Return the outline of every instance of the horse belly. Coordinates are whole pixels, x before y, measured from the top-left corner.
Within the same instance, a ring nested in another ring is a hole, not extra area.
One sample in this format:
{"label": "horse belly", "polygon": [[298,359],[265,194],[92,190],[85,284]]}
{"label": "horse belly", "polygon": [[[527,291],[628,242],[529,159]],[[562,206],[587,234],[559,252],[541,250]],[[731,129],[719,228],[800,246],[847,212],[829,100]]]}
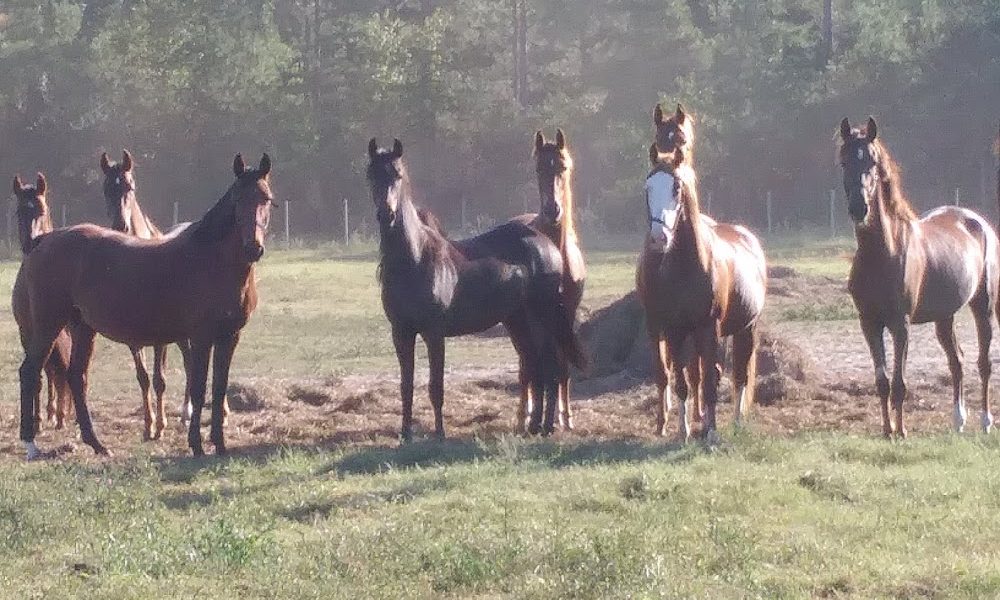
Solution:
{"label": "horse belly", "polygon": [[732,286],[726,313],[721,324],[721,333],[725,336],[731,335],[745,329],[757,319],[763,311],[766,294],[766,283],[757,261],[742,257],[737,253],[734,263]]}

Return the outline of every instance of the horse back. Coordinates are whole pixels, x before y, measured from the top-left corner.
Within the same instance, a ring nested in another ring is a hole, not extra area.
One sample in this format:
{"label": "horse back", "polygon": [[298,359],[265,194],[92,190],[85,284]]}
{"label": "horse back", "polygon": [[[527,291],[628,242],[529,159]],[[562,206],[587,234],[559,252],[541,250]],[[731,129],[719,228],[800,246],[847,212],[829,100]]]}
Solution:
{"label": "horse back", "polygon": [[717,287],[716,294],[722,313],[720,317],[723,335],[730,335],[747,327],[757,319],[763,310],[766,294],[767,277],[766,272],[766,260],[760,242],[753,233],[743,226],[728,224],[716,224],[708,226],[711,231],[714,278]]}
{"label": "horse back", "polygon": [[914,227],[908,243],[904,284],[912,298],[911,320],[916,323],[935,321],[953,314],[982,291],[995,301],[1000,270],[1000,251],[995,231],[985,219],[970,210],[952,206],[945,206],[926,213]]}

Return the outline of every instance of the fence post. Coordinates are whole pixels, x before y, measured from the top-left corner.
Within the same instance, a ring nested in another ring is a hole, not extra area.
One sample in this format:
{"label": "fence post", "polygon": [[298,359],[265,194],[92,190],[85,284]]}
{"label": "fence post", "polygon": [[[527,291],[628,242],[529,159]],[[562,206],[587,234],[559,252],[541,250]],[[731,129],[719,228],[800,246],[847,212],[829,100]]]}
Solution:
{"label": "fence post", "polygon": [[179,222],[179,202],[175,201],[173,204],[173,226],[176,227]]}
{"label": "fence post", "polygon": [[957,187],[956,187],[954,191],[954,205],[957,206],[961,206],[961,188]]}
{"label": "fence post", "polygon": [[707,193],[706,204],[706,211],[711,217],[713,214],[712,208],[713,200],[713,191],[709,189]]}
{"label": "fence post", "polygon": [[67,205],[64,203],[61,208],[61,216],[62,226],[64,229],[67,225]]}
{"label": "fence post", "polygon": [[767,228],[768,233],[770,234],[773,232],[772,209],[772,192],[768,191],[766,195],[766,206]]}
{"label": "fence post", "polygon": [[285,199],[284,203],[284,221],[285,235],[286,247],[290,249],[290,201]]}
{"label": "fence post", "polygon": [[461,199],[461,228],[463,232],[467,230],[467,198],[463,195]]}
{"label": "fence post", "polygon": [[9,202],[8,201],[6,213],[6,231],[9,245],[13,246],[14,241],[13,218],[15,207],[13,203]]}
{"label": "fence post", "polygon": [[343,199],[343,216],[344,238],[344,242],[345,246],[349,245],[350,241],[349,214],[348,200],[345,196]]}
{"label": "fence post", "polygon": [[836,194],[835,190],[831,189],[829,192],[829,213],[830,231],[831,237],[836,237],[836,220],[835,216]]}

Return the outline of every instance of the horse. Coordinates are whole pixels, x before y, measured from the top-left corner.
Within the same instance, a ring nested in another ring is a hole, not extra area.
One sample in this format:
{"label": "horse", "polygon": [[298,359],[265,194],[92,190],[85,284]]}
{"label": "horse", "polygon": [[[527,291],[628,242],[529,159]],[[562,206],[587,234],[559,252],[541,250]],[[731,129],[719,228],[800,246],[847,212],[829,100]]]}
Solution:
{"label": "horse", "polygon": [[[543,233],[559,246],[563,261],[563,274],[562,289],[563,303],[573,316],[574,321],[583,296],[586,274],[586,266],[579,242],[574,220],[572,186],[573,161],[562,130],[558,128],[554,142],[547,142],[541,130],[535,132],[534,154],[540,201],[540,212],[516,217],[516,221],[526,224]],[[569,368],[563,359],[559,366],[559,425],[570,431],[574,428],[570,401]],[[520,368],[521,398],[517,415],[516,431],[523,433],[532,402],[531,391],[533,385],[526,377],[527,369]]]}
{"label": "horse", "polygon": [[694,134],[693,119],[684,109],[679,102],[673,115],[667,117],[659,103],[654,107],[653,120],[655,131],[654,142],[660,154],[671,154],[678,149],[682,151],[689,164],[693,163],[693,155],[692,150],[694,142]]}
{"label": "horse", "polygon": [[[877,124],[871,116],[863,129],[852,128],[846,116],[840,123],[836,144],[850,216],[854,222],[857,245],[847,286],[858,312],[860,323],[874,363],[877,393],[880,397],[884,436],[906,438],[906,429],[903,422],[903,402],[906,394],[905,371],[910,324],[934,322],[938,340],[947,357],[953,385],[953,423],[956,431],[963,432],[967,416],[962,390],[962,353],[954,333],[954,315],[964,306],[969,305],[975,322],[979,346],[978,369],[981,382],[982,428],[986,433],[992,429],[989,389],[991,366],[989,351],[992,338],[992,318],[996,310],[1000,270],[1000,249],[995,231],[983,217],[965,208],[946,206],[933,209],[918,218],[902,192],[899,168],[877,134]],[[885,329],[893,336],[894,356],[892,380],[887,377],[884,338]],[[896,420],[890,416],[889,399],[891,398]]]}
{"label": "horse", "polygon": [[[756,330],[766,295],[766,261],[760,243],[751,232],[742,226],[718,223],[701,218],[693,169],[687,164],[680,148],[675,148],[670,160],[660,166],[665,194],[651,194],[648,203],[650,229],[640,257],[637,275],[637,290],[644,309],[655,356],[655,372],[659,397],[658,431],[664,435],[670,398],[665,392],[673,378],[673,389],[678,398],[681,434],[685,442],[691,438],[687,412],[688,385],[696,370],[700,373],[701,396],[705,404],[704,433],[708,443],[717,443],[716,406],[720,371],[718,367],[720,338],[732,336],[733,352],[735,420],[738,426],[754,401],[756,373]],[[661,200],[669,197],[677,207],[672,216]],[[659,153],[654,143],[650,148],[651,160]],[[673,217],[671,227],[665,217]]]}
{"label": "horse", "polygon": [[561,352],[571,364],[583,367],[585,360],[573,327],[572,316],[562,302],[563,263],[559,247],[542,233],[514,220],[468,240],[449,241],[427,216],[422,217],[414,205],[401,142],[395,139],[392,149],[379,148],[374,137],[369,141],[366,175],[376,211],[380,234],[378,275],[383,307],[390,326],[401,373],[400,388],[402,407],[401,441],[411,441],[415,338],[418,333],[427,345],[430,371],[429,391],[434,413],[436,438],[444,438],[443,410],[444,394],[443,374],[446,338],[483,331],[501,322],[505,324],[532,385],[535,399],[528,431],[533,434],[553,432],[558,393],[558,356]]}
{"label": "horse", "polygon": [[[161,231],[142,210],[137,198],[133,156],[124,149],[121,162],[112,164],[106,152],[100,155],[100,166],[104,175],[103,192],[112,229],[143,239],[156,239],[164,236]],[[141,392],[145,426],[143,436],[144,440],[159,440],[166,423],[164,395],[166,385],[163,372],[166,367],[166,346],[154,346],[154,352],[152,385],[156,395],[156,411],[155,428],[150,395],[150,380],[142,348],[130,347]],[[181,421],[185,426],[191,410],[190,398],[185,384],[185,396],[181,408]],[[182,354],[185,366],[188,362],[189,348],[186,340],[177,344]],[[228,405],[223,413],[228,413]]]}
{"label": "horse", "polygon": [[197,222],[172,236],[146,240],[88,223],[57,230],[44,236],[22,263],[15,282],[14,299],[29,307],[30,321],[20,324],[26,351],[19,372],[21,388],[21,437],[30,460],[41,456],[31,422],[32,403],[37,397],[42,366],[47,360],[58,332],[68,326],[73,340],[68,377],[73,394],[82,441],[100,455],[110,454],[95,435],[87,404],[87,375],[97,332],[114,341],[136,347],[162,345],[188,340],[191,344],[188,381],[192,404],[187,443],[195,456],[203,455],[201,424],[210,359],[214,355],[210,438],[218,455],[226,453],[221,399],[226,395],[230,366],[241,332],[258,303],[254,265],[262,258],[273,198],[270,186],[271,159],[265,153],[256,169],[248,168],[240,154],[232,161],[235,180],[219,201]]}
{"label": "horse", "polygon": [[[53,228],[46,199],[47,183],[43,174],[38,172],[35,186],[23,184],[19,175],[15,175],[13,182],[13,191],[17,200],[16,215],[20,247],[24,256],[28,255],[42,235],[52,232]],[[50,423],[55,420],[55,429],[63,429],[66,417],[72,412],[72,395],[66,375],[71,349],[71,341],[68,333],[63,329],[57,337],[53,350],[44,368],[46,374],[48,396],[46,410],[46,420]],[[15,320],[24,320],[29,317],[23,311],[24,307],[15,307],[14,311]],[[36,430],[40,425],[40,403],[36,402],[35,407]]]}

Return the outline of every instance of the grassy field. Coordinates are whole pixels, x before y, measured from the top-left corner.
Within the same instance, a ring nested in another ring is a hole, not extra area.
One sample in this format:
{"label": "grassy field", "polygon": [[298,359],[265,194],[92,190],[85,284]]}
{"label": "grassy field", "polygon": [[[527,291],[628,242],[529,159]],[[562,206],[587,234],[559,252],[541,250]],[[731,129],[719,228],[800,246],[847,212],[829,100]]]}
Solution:
{"label": "grassy field", "polygon": [[[115,459],[100,462],[81,450],[55,461],[24,464],[16,442],[16,366],[21,357],[9,313],[0,314],[0,351],[3,381],[0,420],[6,442],[0,468],[0,597],[27,597],[496,598],[993,597],[1000,595],[1000,535],[993,526],[1000,503],[1000,442],[996,436],[925,435],[891,444],[870,435],[806,433],[783,437],[724,429],[725,444],[713,451],[660,440],[563,436],[541,442],[504,435],[417,442],[402,449],[391,443],[325,445],[323,451],[301,442],[249,450],[229,459],[199,459],[139,441],[139,420]],[[270,252],[260,268],[262,305],[246,331],[235,361],[233,379],[317,379],[369,374],[397,375],[379,300],[371,248],[351,251],[331,247]],[[817,277],[844,278],[851,240],[813,241],[782,239],[767,245],[773,261]],[[126,349],[100,342],[91,381],[95,402],[138,408],[133,374]],[[635,254],[627,251],[591,251],[586,309],[600,308],[632,288]],[[514,356],[503,341],[469,338],[449,344],[449,373],[510,363]],[[772,319],[851,319],[808,298],[775,311]],[[0,294],[8,294],[16,263],[0,264]],[[176,391],[182,377],[176,355],[169,383]]]}

